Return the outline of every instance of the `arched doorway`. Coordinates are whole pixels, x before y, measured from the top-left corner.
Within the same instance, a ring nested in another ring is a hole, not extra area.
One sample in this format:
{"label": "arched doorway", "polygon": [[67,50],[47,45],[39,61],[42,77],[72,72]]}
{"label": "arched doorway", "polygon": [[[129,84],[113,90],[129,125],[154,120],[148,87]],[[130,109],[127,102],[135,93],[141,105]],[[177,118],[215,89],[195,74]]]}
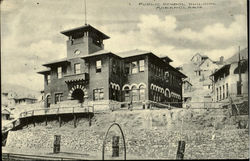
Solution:
{"label": "arched doorway", "polygon": [[81,103],[84,101],[84,91],[83,93],[82,89],[75,89],[72,94],[72,99],[74,100],[78,100],[80,104]]}

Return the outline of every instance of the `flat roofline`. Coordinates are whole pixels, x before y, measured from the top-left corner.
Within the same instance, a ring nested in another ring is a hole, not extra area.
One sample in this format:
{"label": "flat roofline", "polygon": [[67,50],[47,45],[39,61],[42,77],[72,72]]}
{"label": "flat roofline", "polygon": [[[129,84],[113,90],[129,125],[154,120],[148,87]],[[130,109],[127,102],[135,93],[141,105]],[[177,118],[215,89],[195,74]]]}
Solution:
{"label": "flat roofline", "polygon": [[80,57],[82,59],[93,57],[97,56],[101,56],[109,54],[114,55],[119,57],[119,56],[113,53],[108,51],[108,52],[99,53],[95,54],[91,54]]}
{"label": "flat roofline", "polygon": [[27,99],[34,100],[38,100],[35,98],[31,98],[25,97],[21,97],[19,98],[13,98],[16,100]]}
{"label": "flat roofline", "polygon": [[173,62],[173,60],[167,56],[162,56],[158,58],[164,59],[168,59],[168,62]]}
{"label": "flat roofline", "polygon": [[49,68],[48,70],[43,70],[36,73],[42,74],[45,74],[50,72],[51,70]]}
{"label": "flat roofline", "polygon": [[55,60],[41,65],[48,67],[49,67],[54,64],[63,63],[70,62],[66,59],[68,58],[62,58],[64,59]]}
{"label": "flat roofline", "polygon": [[93,27],[90,25],[86,25],[78,27],[71,29],[62,31],[59,33],[66,35],[66,36],[70,36],[74,34],[75,33],[80,32],[91,31],[95,32],[104,39],[109,39],[110,37],[105,34],[97,29]]}

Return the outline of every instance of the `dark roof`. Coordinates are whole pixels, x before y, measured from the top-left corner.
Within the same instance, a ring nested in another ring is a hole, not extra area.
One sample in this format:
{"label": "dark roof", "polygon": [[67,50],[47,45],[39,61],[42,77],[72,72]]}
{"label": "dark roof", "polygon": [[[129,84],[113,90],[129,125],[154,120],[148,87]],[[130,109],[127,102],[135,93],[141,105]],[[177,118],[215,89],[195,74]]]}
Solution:
{"label": "dark roof", "polygon": [[51,65],[63,63],[70,62],[66,59],[68,58],[61,58],[63,59],[54,60],[50,62],[49,62],[46,63],[41,65],[45,66],[50,67]]}
{"label": "dark roof", "polygon": [[174,61],[167,56],[162,56],[164,57],[160,57],[161,59],[167,62],[172,62]]}
{"label": "dark roof", "polygon": [[36,73],[42,74],[45,74],[50,72],[52,70],[48,69],[43,70]]}
{"label": "dark roof", "polygon": [[135,56],[146,54],[152,53],[150,52],[152,51],[148,51],[137,49],[133,50],[132,50],[121,52],[116,53],[117,55],[123,58]]}
{"label": "dark roof", "polygon": [[[240,70],[241,68],[241,73],[245,73],[248,69],[248,60],[244,60],[242,61],[241,61],[240,65],[241,63],[240,68],[241,66]],[[239,65],[235,68],[234,73],[235,74],[239,74]]]}
{"label": "dark roof", "polygon": [[187,78],[187,76],[175,68],[170,65],[169,65],[171,69],[181,76],[183,78]]}
{"label": "dark roof", "polygon": [[[110,54],[123,58],[131,57],[136,56],[147,54],[149,54],[162,60],[163,63],[163,60],[154,54],[152,52],[143,50],[136,49],[134,50],[127,51],[123,52],[120,52],[116,54],[113,53],[109,51],[103,50],[98,51],[94,53],[84,56],[80,57],[82,58],[84,58],[82,59],[87,58],[95,56]],[[181,72],[175,68],[170,65],[169,66],[169,67],[183,78],[184,78],[188,77]]]}
{"label": "dark roof", "polygon": [[223,66],[217,70],[212,74],[210,76],[216,75],[218,73],[225,69],[226,69],[230,68],[231,64],[227,64]]}
{"label": "dark roof", "polygon": [[209,58],[208,58],[204,60],[202,60],[202,62],[197,66],[201,66],[205,61],[209,60],[213,63],[216,63],[214,61]]}
{"label": "dark roof", "polygon": [[20,97],[16,98],[13,99],[17,100],[25,99],[32,100],[38,100],[36,98],[24,97]]}
{"label": "dark roof", "polygon": [[106,50],[100,50],[91,54],[82,56],[81,58],[89,58],[90,57],[102,55],[111,54],[116,55],[111,52]]}
{"label": "dark roof", "polygon": [[88,55],[83,56],[80,58],[86,58],[96,56],[108,54],[111,54],[117,56],[121,58],[124,58],[136,56],[147,54],[148,54],[152,53],[150,51],[146,51],[137,49],[133,50],[123,52],[119,52],[115,54],[110,51],[105,50],[101,50]]}
{"label": "dark roof", "polygon": [[61,33],[67,36],[70,36],[76,33],[82,32],[80,33],[82,33],[86,31],[88,31],[96,33],[97,35],[103,39],[107,39],[111,38],[100,31],[90,25],[85,25],[83,26],[82,26],[75,28],[63,31]]}

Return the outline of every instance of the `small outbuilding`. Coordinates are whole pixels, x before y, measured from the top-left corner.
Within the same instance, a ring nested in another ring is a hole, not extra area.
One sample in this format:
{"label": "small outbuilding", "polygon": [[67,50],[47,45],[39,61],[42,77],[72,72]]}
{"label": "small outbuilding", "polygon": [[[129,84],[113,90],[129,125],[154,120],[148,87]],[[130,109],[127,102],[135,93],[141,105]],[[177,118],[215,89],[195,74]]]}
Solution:
{"label": "small outbuilding", "polygon": [[11,114],[9,110],[5,109],[4,108],[1,112],[2,121],[3,120],[10,120],[10,114]]}

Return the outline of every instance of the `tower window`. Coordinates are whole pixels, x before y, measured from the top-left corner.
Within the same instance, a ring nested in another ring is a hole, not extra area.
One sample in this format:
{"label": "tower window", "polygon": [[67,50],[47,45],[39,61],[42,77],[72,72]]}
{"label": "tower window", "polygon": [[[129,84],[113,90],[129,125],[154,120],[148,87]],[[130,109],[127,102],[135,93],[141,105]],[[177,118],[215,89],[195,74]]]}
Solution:
{"label": "tower window", "polygon": [[138,65],[137,61],[133,61],[135,62],[132,62],[132,72],[131,73],[133,74],[138,73]]}
{"label": "tower window", "polygon": [[139,63],[139,71],[142,72],[144,71],[144,60],[140,60]]}
{"label": "tower window", "polygon": [[51,78],[49,73],[47,76],[47,83],[48,85],[51,81]]}
{"label": "tower window", "polygon": [[57,73],[58,79],[62,78],[62,67],[58,67],[57,69]]}
{"label": "tower window", "polygon": [[80,64],[81,63],[76,63],[78,64],[74,64],[74,73],[76,74],[80,74],[81,73]]}
{"label": "tower window", "polygon": [[98,46],[101,47],[102,43],[102,41],[97,39],[93,39],[93,43]]}
{"label": "tower window", "polygon": [[96,73],[101,72],[102,64],[101,60],[97,60],[99,61],[96,61]]}

